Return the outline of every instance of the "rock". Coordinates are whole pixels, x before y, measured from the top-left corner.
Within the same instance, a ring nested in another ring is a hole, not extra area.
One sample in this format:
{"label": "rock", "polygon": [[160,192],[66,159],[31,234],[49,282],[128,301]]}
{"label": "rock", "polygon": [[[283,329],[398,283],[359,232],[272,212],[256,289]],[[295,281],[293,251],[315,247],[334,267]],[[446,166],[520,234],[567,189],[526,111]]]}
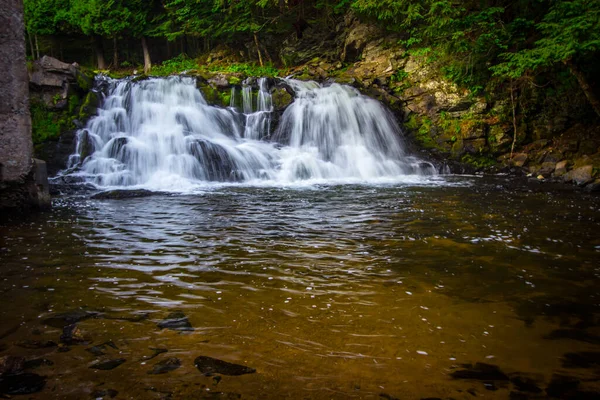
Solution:
{"label": "rock", "polygon": [[53,316],[42,321],[43,324],[46,325],[61,329],[68,325],[70,325],[91,318],[97,318],[101,314],[99,312],[79,310],[75,310],[67,312],[58,314]]}
{"label": "rock", "polygon": [[98,193],[90,197],[93,199],[100,199],[105,200],[107,199],[116,200],[133,198],[146,197],[157,195],[164,195],[168,193],[162,192],[157,192],[144,189],[133,189],[131,190],[110,190]]}
{"label": "rock", "polygon": [[111,370],[116,368],[126,362],[126,359],[120,358],[116,359],[104,361],[100,361],[93,364],[88,368],[99,370]]}
{"label": "rock", "polygon": [[552,174],[556,177],[559,177],[567,173],[567,166],[568,162],[567,160],[563,160],[563,161],[558,162],[555,167],[554,174]]}
{"label": "rock", "polygon": [[11,356],[4,356],[0,358],[0,376],[11,374],[16,374],[22,372],[25,366],[25,360],[23,357]]}
{"label": "rock", "polygon": [[177,358],[172,357],[159,362],[155,364],[152,370],[147,372],[149,374],[164,374],[177,369],[181,366],[181,361]]}
{"label": "rock", "polygon": [[539,180],[543,180],[546,178],[541,174],[537,176],[537,179]]}
{"label": "rock", "polygon": [[91,393],[90,397],[96,400],[100,399],[109,398],[114,398],[118,395],[119,391],[112,389],[103,389],[101,390],[97,390]]}
{"label": "rock", "polygon": [[78,324],[73,324],[67,326],[63,328],[63,333],[60,337],[60,342],[68,345],[85,343],[88,340],[85,338],[83,333],[77,325]]}
{"label": "rock", "polygon": [[198,370],[206,376],[210,376],[214,374],[218,374],[232,376],[236,376],[255,373],[255,369],[245,366],[231,363],[205,356],[199,356],[194,360],[194,364]]}
{"label": "rock", "polygon": [[589,333],[587,331],[580,329],[558,329],[554,330],[544,337],[544,339],[553,340],[564,339],[568,339],[598,345],[600,345],[600,336]]}
{"label": "rock", "polygon": [[485,149],[487,144],[486,139],[475,139],[471,140],[464,140],[463,143],[463,147],[466,152],[472,154],[480,154],[485,151],[483,150]]}
{"label": "rock", "polygon": [[22,395],[36,393],[44,389],[46,381],[45,377],[31,373],[21,373],[23,374],[1,376],[0,381],[0,393],[7,395]]}
{"label": "rock", "polygon": [[29,340],[26,340],[15,343],[16,346],[27,349],[40,349],[56,347],[59,345],[56,342],[52,341],[43,341]]}
{"label": "rock", "polygon": [[571,182],[575,183],[580,186],[582,186],[588,183],[592,182],[593,178],[592,176],[593,170],[593,165],[588,165],[578,168],[574,169],[569,172],[565,174],[563,178],[565,182]]}
{"label": "rock", "polygon": [[600,192],[600,179],[596,179],[595,181],[587,185],[586,184],[585,190],[589,192],[594,192],[592,193]]}
{"label": "rock", "polygon": [[192,331],[194,330],[186,315],[181,312],[173,312],[166,316],[168,317],[156,325],[161,329],[169,329],[179,331]]}
{"label": "rock", "polygon": [[588,351],[583,351],[585,352],[569,353],[563,355],[562,360],[562,366],[565,368],[585,368],[600,367],[600,352]]}
{"label": "rock", "polygon": [[543,162],[540,167],[539,171],[537,172],[543,175],[548,176],[556,170],[556,163],[552,162]]}
{"label": "rock", "polygon": [[106,342],[86,349],[86,351],[87,351],[96,356],[100,356],[106,354],[107,347],[110,347],[118,351],[118,347],[110,340]]}
{"label": "rock", "polygon": [[24,365],[24,369],[33,369],[38,368],[42,366],[50,366],[54,365],[54,362],[48,359],[44,358],[39,358],[35,359],[27,360]]}
{"label": "rock", "polygon": [[150,356],[146,356],[142,357],[141,361],[146,361],[152,359],[161,354],[164,353],[168,352],[168,349],[160,348],[150,348],[151,351],[152,349],[154,353]]}
{"label": "rock", "polygon": [[510,163],[514,166],[518,167],[522,167],[527,163],[528,159],[528,155],[525,153],[514,153]]}
{"label": "rock", "polygon": [[534,380],[525,376],[520,375],[516,374],[511,374],[510,378],[510,382],[514,385],[517,390],[521,392],[536,393],[540,393],[543,391]]}
{"label": "rock", "polygon": [[508,376],[501,371],[497,366],[484,363],[476,363],[475,365],[467,364],[462,366],[466,369],[455,371],[449,375],[454,379],[463,379],[487,381],[507,381],[509,380]]}

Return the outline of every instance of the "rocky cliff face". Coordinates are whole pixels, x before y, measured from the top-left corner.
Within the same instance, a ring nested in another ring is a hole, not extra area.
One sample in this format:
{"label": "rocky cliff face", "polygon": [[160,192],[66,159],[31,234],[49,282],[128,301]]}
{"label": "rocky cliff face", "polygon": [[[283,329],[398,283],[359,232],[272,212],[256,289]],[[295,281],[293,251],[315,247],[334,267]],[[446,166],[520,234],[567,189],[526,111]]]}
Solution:
{"label": "rocky cliff face", "polygon": [[25,58],[25,49],[22,0],[5,0],[0,10],[0,69],[2,73],[0,77],[0,142],[0,209],[44,208],[50,205],[45,163],[41,161],[32,161],[31,121],[29,112],[28,79]]}
{"label": "rocky cliff face", "polygon": [[[336,42],[325,51],[319,46],[306,46],[300,41],[296,45],[306,63],[292,69],[300,79],[330,80],[353,85],[366,94],[374,97],[385,103],[395,112],[408,134],[417,144],[439,158],[457,161],[471,169],[526,174],[536,179],[570,182],[596,190],[600,187],[600,128],[597,123],[581,124],[576,111],[587,106],[584,95],[575,91],[565,102],[549,99],[537,99],[534,91],[518,93],[516,104],[511,102],[509,89],[477,96],[466,89],[459,87],[443,76],[441,63],[426,55],[412,54],[398,44],[399,38],[360,21],[349,13],[337,27]],[[304,35],[309,43],[324,43],[327,39],[327,31],[310,27]],[[521,99],[536,106],[521,112],[518,104]],[[293,46],[287,45],[286,53],[294,53]],[[512,117],[513,105],[516,109],[516,119]]]}
{"label": "rocky cliff face", "polygon": [[22,1],[14,0],[6,0],[0,8],[0,69],[2,73],[0,77],[0,137],[0,182],[11,182],[21,180],[30,172],[31,166],[32,143],[30,134],[31,130],[28,101],[27,73],[25,59],[25,43],[24,38]]}

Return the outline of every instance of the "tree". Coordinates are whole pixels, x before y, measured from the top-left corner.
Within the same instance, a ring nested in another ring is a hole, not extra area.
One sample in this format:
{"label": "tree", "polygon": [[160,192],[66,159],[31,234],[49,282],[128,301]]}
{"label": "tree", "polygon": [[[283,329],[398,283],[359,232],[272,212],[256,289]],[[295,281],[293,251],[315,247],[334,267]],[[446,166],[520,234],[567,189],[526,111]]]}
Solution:
{"label": "tree", "polygon": [[534,71],[561,63],[567,66],[569,70],[578,81],[579,85],[597,114],[600,116],[600,101],[594,92],[585,74],[579,66],[579,62],[593,55],[597,55],[600,50],[600,0],[581,0],[565,1],[555,0],[541,21],[536,26],[541,38],[535,42],[533,47],[514,52],[501,54],[505,62],[491,68],[495,75],[516,79]]}

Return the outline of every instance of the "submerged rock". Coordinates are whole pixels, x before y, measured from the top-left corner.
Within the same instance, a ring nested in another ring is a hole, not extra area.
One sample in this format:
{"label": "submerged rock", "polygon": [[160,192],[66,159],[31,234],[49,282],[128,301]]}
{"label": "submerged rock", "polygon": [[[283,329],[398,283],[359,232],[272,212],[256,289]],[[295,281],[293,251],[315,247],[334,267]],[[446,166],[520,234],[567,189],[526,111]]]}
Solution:
{"label": "submerged rock", "polygon": [[468,364],[463,365],[464,369],[455,371],[449,375],[455,379],[463,379],[487,381],[507,381],[509,380],[508,376],[501,371],[497,366],[479,362],[474,365]]}
{"label": "submerged rock", "polygon": [[101,314],[98,312],[79,310],[75,310],[67,312],[58,314],[44,320],[43,319],[43,324],[57,328],[63,328],[68,325],[69,325],[88,319],[92,318],[96,318]]}
{"label": "submerged rock", "polygon": [[20,341],[14,344],[16,345],[16,346],[27,349],[39,349],[57,347],[58,345],[56,342],[52,341],[45,341],[27,340],[23,340],[25,341]]}
{"label": "submerged rock", "polygon": [[54,362],[48,359],[44,358],[36,358],[38,359],[33,359],[26,361],[24,365],[24,369],[33,369],[38,368],[42,366],[53,366]]}
{"label": "submerged rock", "polygon": [[142,357],[141,361],[146,361],[154,358],[163,353],[169,352],[168,351],[168,349],[160,348],[150,348],[151,351],[152,349],[154,353],[150,356],[146,356]]}
{"label": "submerged rock", "polygon": [[90,197],[93,199],[125,199],[132,198],[147,197],[155,195],[163,195],[167,193],[163,192],[156,192],[144,189],[137,189],[133,190],[112,190],[101,192]]}
{"label": "submerged rock", "polygon": [[0,358],[0,376],[11,374],[16,374],[22,372],[25,367],[25,360],[23,357],[11,356],[4,356]]}
{"label": "submerged rock", "polygon": [[111,370],[116,368],[122,364],[126,362],[126,359],[120,358],[116,359],[104,361],[100,361],[93,364],[88,368],[94,369],[101,370]]}
{"label": "submerged rock", "polygon": [[118,347],[110,340],[106,342],[86,349],[86,351],[87,351],[96,356],[106,355],[107,346],[112,348],[118,351]]}
{"label": "submerged rock", "polygon": [[91,393],[90,397],[97,400],[97,399],[110,398],[114,398],[118,395],[119,391],[112,389],[103,389],[101,390],[97,390]]}
{"label": "submerged rock", "polygon": [[76,324],[72,324],[67,326],[63,328],[63,333],[60,337],[60,342],[69,345],[76,344],[80,344],[84,343],[88,341],[84,336],[84,335],[80,328]]}
{"label": "submerged rock", "polygon": [[245,366],[231,363],[217,359],[205,356],[199,356],[194,360],[194,364],[200,372],[207,376],[210,376],[214,374],[219,374],[231,376],[236,376],[255,373],[255,369]]}
{"label": "submerged rock", "polygon": [[152,370],[147,372],[149,374],[164,374],[177,369],[181,366],[181,362],[178,358],[172,357],[167,359],[166,359],[155,364]]}
{"label": "submerged rock", "polygon": [[585,352],[569,353],[565,354],[562,359],[562,366],[566,368],[585,368],[600,367],[600,352],[588,351],[583,351]]}
{"label": "submerged rock", "polygon": [[8,395],[22,395],[35,393],[41,391],[45,386],[46,381],[45,377],[31,373],[25,373],[21,374],[0,376],[0,393]]}
{"label": "submerged rock", "polygon": [[194,330],[186,315],[181,312],[173,312],[168,315],[166,319],[163,320],[157,324],[158,328],[163,329],[168,329],[180,331],[192,331]]}

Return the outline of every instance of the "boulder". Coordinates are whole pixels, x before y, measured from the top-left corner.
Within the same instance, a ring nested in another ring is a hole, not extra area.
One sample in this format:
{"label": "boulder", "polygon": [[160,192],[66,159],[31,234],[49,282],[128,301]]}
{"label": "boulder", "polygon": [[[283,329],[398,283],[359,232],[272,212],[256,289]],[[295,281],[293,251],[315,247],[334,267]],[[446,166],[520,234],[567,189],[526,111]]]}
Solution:
{"label": "boulder", "polygon": [[580,186],[582,186],[593,181],[593,165],[588,165],[586,166],[580,167],[572,170],[566,174],[565,174],[563,178],[565,182],[572,182]]}

